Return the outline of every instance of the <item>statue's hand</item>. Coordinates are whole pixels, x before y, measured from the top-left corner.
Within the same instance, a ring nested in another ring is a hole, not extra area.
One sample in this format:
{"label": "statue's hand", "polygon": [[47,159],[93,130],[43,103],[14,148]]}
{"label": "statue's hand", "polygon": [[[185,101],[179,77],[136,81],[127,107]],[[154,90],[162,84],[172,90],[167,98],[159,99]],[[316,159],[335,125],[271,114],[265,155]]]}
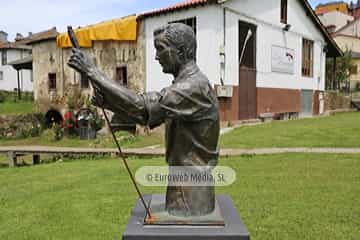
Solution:
{"label": "statue's hand", "polygon": [[79,73],[83,73],[87,75],[87,76],[91,76],[92,71],[94,70],[95,66],[87,54],[83,53],[80,49],[74,48],[72,50],[72,54],[69,61],[68,60],[68,65],[72,68],[79,72]]}

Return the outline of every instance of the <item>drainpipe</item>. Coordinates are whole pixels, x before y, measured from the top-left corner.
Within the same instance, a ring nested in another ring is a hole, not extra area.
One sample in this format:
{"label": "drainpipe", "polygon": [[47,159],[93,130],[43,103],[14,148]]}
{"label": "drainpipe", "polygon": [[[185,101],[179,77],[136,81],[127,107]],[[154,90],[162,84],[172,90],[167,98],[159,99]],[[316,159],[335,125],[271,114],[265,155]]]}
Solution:
{"label": "drainpipe", "polygon": [[19,78],[20,76],[18,68],[17,71],[17,82],[18,86],[17,90],[18,94],[18,98],[20,101],[21,97],[20,84],[20,79]]}
{"label": "drainpipe", "polygon": [[222,86],[224,86],[225,74],[226,59],[225,55],[226,41],[226,10],[227,9],[223,8],[223,42],[221,47],[220,48],[220,53],[219,51],[220,57],[220,81]]}
{"label": "drainpipe", "polygon": [[64,60],[64,49],[62,48],[61,47],[59,51],[61,52],[61,75],[62,75],[61,79],[62,83],[62,87],[61,96],[64,97],[65,93],[65,72],[64,65],[65,67]]}
{"label": "drainpipe", "polygon": [[332,87],[331,85],[332,90],[335,90],[336,88],[336,57],[333,57],[333,74],[332,83]]}

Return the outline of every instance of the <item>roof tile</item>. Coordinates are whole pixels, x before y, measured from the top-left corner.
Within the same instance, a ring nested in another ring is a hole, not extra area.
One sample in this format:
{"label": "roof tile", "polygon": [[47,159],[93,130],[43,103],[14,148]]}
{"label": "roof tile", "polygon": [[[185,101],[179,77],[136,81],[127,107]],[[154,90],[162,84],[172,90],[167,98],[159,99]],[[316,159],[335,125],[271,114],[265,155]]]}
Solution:
{"label": "roof tile", "polygon": [[187,0],[183,2],[181,2],[171,6],[158,9],[147,12],[144,13],[139,15],[139,18],[142,18],[149,17],[170,12],[178,10],[183,9],[194,7],[201,5],[206,5],[204,4],[213,3],[217,1],[211,0]]}
{"label": "roof tile", "polygon": [[54,27],[50,29],[45,31],[33,34],[31,36],[25,37],[17,41],[16,42],[16,43],[25,44],[29,44],[38,42],[50,39],[56,39],[56,38],[59,34],[56,29],[56,27]]}

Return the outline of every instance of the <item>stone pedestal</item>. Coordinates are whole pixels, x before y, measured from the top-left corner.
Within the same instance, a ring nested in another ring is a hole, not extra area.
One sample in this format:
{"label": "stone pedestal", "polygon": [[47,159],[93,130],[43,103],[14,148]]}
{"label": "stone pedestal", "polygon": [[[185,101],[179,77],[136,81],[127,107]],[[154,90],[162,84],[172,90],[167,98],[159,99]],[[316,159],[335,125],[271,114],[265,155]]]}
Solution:
{"label": "stone pedestal", "polygon": [[[137,202],[121,240],[249,240],[250,238],[248,231],[240,218],[230,198],[225,195],[218,195],[217,200],[225,225],[223,226],[213,226],[199,225],[195,226],[187,225],[144,225],[145,214],[146,216],[145,210],[140,201]],[[160,195],[146,195],[145,200],[148,204],[153,197],[158,199],[164,196]]]}

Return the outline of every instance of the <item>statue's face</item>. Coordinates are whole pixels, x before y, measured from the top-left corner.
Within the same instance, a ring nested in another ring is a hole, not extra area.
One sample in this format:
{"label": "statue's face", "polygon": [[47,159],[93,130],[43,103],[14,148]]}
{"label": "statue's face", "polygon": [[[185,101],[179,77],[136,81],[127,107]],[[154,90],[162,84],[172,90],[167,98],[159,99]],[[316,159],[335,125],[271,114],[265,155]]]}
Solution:
{"label": "statue's face", "polygon": [[160,37],[156,37],[154,44],[155,44],[156,51],[156,55],[155,59],[159,62],[163,69],[163,73],[175,74],[175,76],[178,72],[181,64],[180,58],[179,60],[178,50],[174,47],[169,44],[166,40]]}

